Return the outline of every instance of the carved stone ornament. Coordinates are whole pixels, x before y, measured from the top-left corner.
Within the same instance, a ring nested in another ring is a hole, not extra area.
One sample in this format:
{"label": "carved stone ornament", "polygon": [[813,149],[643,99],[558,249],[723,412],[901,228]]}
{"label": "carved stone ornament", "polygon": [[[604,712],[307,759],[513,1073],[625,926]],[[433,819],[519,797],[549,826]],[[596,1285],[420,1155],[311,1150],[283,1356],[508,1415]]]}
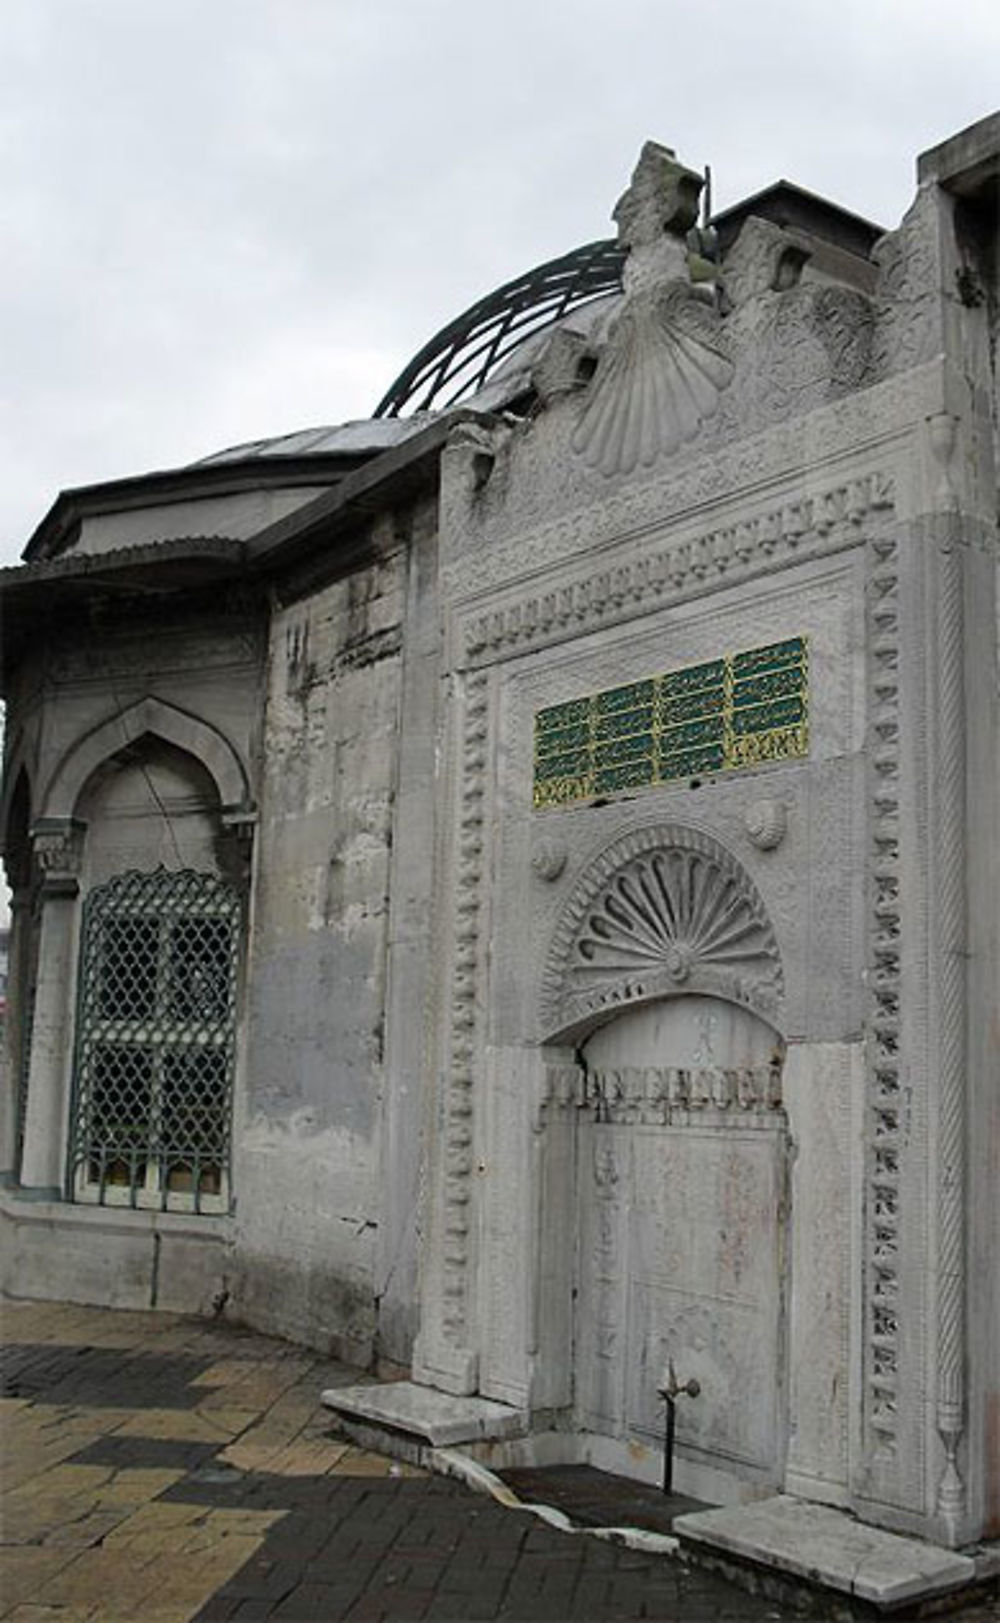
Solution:
{"label": "carved stone ornament", "polygon": [[573,392],[581,383],[581,366],[587,356],[588,341],[582,334],[563,327],[557,327],[541,347],[531,369],[532,383],[543,402],[547,404],[561,396]]}
{"label": "carved stone ornament", "polygon": [[744,824],[749,840],[760,850],[771,850],[780,845],[787,831],[787,807],[783,801],[769,798],[756,801],[747,808],[744,819]]}
{"label": "carved stone ornament", "polygon": [[769,293],[786,290],[796,268],[799,275],[809,256],[785,230],[769,221],[751,215],[743,224],[735,241],[727,253],[723,273],[725,294],[732,305],[739,306]]}
{"label": "carved stone ornament", "polygon": [[623,1008],[685,991],[726,998],[773,1020],[782,994],[783,980],[778,946],[761,898],[740,863],[713,837],[691,828],[656,825],[619,837],[584,873],[558,922],[543,974],[541,1009],[543,1033],[548,1037],[577,1038]]}
{"label": "carved stone ornament", "polygon": [[717,409],[719,393],[731,382],[734,367],[721,349],[719,317],[711,307],[712,293],[691,286],[684,234],[695,221],[701,177],[679,165],[669,149],[647,141],[626,192],[614,210],[621,240],[629,250],[623,273],[624,300],[608,331],[607,341],[571,444],[587,463],[607,476],[630,473],[638,466],[648,467],[691,438],[702,422]]}
{"label": "carved stone ornament", "polygon": [[32,848],[34,856],[40,870],[46,881],[65,878],[77,878],[80,872],[82,859],[83,827],[74,821],[38,825],[33,832]]}
{"label": "carved stone ornament", "polygon": [[543,881],[552,882],[558,879],[564,870],[567,859],[567,849],[564,841],[556,837],[546,836],[538,841],[532,850],[531,863],[533,871]]}

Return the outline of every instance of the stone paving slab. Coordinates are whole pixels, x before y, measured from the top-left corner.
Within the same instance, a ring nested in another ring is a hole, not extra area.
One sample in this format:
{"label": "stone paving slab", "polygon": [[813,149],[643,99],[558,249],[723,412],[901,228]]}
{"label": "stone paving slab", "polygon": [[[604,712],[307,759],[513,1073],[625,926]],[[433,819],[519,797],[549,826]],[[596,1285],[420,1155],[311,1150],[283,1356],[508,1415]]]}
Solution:
{"label": "stone paving slab", "polygon": [[[272,1623],[399,1623],[451,1618],[461,1623],[611,1623],[635,1619],[788,1623],[801,1612],[796,1605],[748,1594],[721,1577],[659,1554],[548,1525],[526,1510],[507,1507],[453,1479],[429,1474],[353,1445],[333,1432],[333,1416],[318,1402],[321,1390],[359,1383],[358,1372],[295,1348],[227,1326],[171,1316],[18,1303],[1,1308],[10,1382],[22,1393],[0,1401],[4,1498],[0,1528],[0,1618],[3,1623]],[[963,1623],[994,1623],[996,1611],[986,1602],[960,1613]]]}

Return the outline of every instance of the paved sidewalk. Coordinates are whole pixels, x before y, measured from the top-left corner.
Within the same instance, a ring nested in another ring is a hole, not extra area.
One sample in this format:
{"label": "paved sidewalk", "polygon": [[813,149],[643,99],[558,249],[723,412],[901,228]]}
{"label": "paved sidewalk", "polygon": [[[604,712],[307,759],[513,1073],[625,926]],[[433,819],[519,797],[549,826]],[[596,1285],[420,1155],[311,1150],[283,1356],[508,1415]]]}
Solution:
{"label": "paved sidewalk", "polygon": [[[331,1416],[317,1402],[322,1388],[357,1381],[357,1372],[278,1341],[172,1315],[129,1313],[46,1304],[6,1303],[3,1307],[3,1514],[0,1574],[0,1617],[7,1623],[216,1623],[231,1619],[375,1623],[384,1619],[528,1620],[727,1619],[780,1623],[797,1615],[666,1557],[639,1554],[584,1534],[564,1534],[449,1482],[356,1448],[331,1435]],[[983,1620],[997,1615],[984,1607],[962,1615]]]}

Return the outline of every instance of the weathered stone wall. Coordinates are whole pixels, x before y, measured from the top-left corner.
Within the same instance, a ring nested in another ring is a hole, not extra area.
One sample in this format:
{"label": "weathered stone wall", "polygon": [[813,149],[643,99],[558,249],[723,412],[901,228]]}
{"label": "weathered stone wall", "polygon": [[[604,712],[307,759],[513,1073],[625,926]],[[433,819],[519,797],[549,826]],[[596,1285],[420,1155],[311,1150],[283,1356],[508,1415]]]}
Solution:
{"label": "weathered stone wall", "polygon": [[372,1351],[375,1331],[374,1258],[380,1211],[378,1127],[384,1071],[384,1024],[392,811],[400,703],[407,558],[400,551],[275,613],[271,626],[244,1064],[236,1127],[237,1252],[232,1290],[234,1312],[260,1324],[366,1362]]}
{"label": "weathered stone wall", "polygon": [[[869,1518],[961,1543],[992,1490],[982,1456],[993,1366],[984,1314],[969,1313],[967,1287],[980,1288],[990,1220],[962,1192],[985,1185],[996,1114],[980,1079],[997,1073],[988,976],[995,987],[996,841],[987,734],[995,739],[993,580],[995,545],[986,309],[956,237],[950,200],[924,188],[901,231],[881,244],[872,294],[783,281],[781,232],[745,229],[724,266],[725,302],[703,311],[654,231],[639,246],[616,325],[587,338],[557,334],[533,366],[541,405],[521,421],[458,427],[443,458],[442,573],[453,672],[447,733],[455,796],[447,809],[458,877],[442,910],[442,1050],[447,1056],[435,1137],[435,1217],[425,1270],[420,1375],[454,1391],[477,1390],[529,1407],[566,1406],[580,1337],[595,1327],[572,1322],[575,1085],[557,1081],[574,1066],[544,1046],[580,1040],[582,1001],[549,993],[553,955],[595,904],[588,877],[631,840],[672,852],[714,838],[757,887],[776,939],[783,977],[772,1020],[784,1040],[791,1208],[781,1287],[787,1302],[787,1400],[768,1441],[790,1491],[853,1505]],[[544,708],[585,701],[560,727],[598,725],[590,696],[796,636],[809,640],[809,746],[795,755],[657,781],[656,773],[578,791],[580,740],[566,742],[565,794],[532,809],[533,721]],[[657,949],[633,951],[610,906],[590,945],[615,939],[630,967],[608,991],[581,961],[605,1007],[669,993],[671,924]]]}

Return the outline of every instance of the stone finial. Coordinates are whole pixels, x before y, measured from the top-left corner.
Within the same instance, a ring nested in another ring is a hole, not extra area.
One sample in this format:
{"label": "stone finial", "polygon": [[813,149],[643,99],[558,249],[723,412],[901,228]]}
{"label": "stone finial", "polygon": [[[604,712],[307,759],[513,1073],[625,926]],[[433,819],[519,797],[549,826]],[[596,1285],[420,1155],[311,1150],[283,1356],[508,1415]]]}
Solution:
{"label": "stone finial", "polygon": [[702,177],[678,163],[670,149],[649,141],[644,145],[630,185],[614,209],[620,240],[628,251],[622,274],[623,298],[607,329],[605,341],[571,441],[572,449],[606,478],[630,473],[637,467],[650,467],[693,437],[718,407],[719,396],[732,380],[733,366],[725,351],[718,313],[710,289],[692,286],[685,234],[696,220]]}
{"label": "stone finial", "polygon": [[617,202],[612,217],[617,224],[620,242],[630,249],[649,245],[666,233],[682,237],[696,223],[703,177],[679,163],[673,150],[654,141],[646,141],[643,147],[628,188]]}

